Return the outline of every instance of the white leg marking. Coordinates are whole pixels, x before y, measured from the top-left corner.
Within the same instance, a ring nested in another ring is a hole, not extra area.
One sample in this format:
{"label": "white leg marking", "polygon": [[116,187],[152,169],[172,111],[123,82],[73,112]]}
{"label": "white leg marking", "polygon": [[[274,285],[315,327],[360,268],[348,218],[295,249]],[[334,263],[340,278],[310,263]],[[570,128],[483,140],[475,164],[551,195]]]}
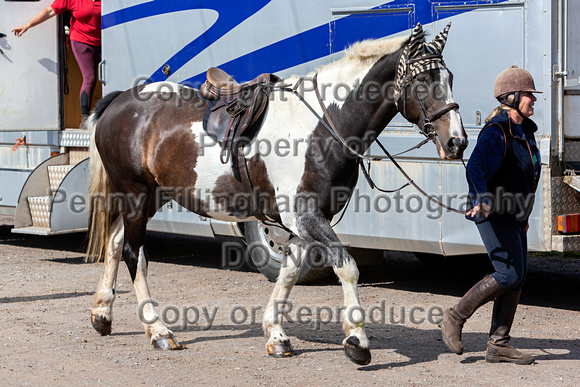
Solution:
{"label": "white leg marking", "polygon": [[172,333],[168,328],[164,326],[154,308],[153,301],[151,297],[147,282],[147,265],[144,253],[143,247],[140,247],[136,274],[134,284],[134,289],[137,297],[140,313],[145,331],[152,343],[154,341],[162,335],[170,334]]}
{"label": "white leg marking", "polygon": [[117,276],[124,236],[124,230],[122,218],[120,215],[111,225],[109,243],[107,247],[103,273],[94,297],[94,301],[92,310],[92,314],[99,316],[108,321],[112,321],[112,306],[115,299],[115,289]]}
{"label": "white leg marking", "polygon": [[342,267],[334,268],[335,273],[339,278],[341,282],[344,296],[345,309],[342,313],[343,327],[346,334],[345,342],[351,336],[355,336],[359,339],[361,347],[368,348],[369,342],[364,329],[364,313],[360,304],[358,289],[358,284],[359,272],[355,261],[352,258],[345,262]]}
{"label": "white leg marking", "polygon": [[279,276],[263,317],[263,327],[265,335],[268,339],[267,345],[275,343],[280,343],[289,340],[282,327],[282,313],[291,290],[295,283],[303,263],[303,256],[302,249],[294,243],[290,243],[290,253],[293,257],[287,257],[285,264],[282,265]]}

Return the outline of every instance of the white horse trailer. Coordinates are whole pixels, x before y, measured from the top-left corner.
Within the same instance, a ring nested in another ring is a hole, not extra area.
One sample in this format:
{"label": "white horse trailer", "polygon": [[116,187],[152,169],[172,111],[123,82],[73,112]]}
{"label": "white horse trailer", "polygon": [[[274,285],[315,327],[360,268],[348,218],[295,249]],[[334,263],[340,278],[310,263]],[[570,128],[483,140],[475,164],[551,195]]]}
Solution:
{"label": "white horse trailer", "polygon": [[[446,64],[454,74],[453,92],[471,143],[464,157],[468,159],[487,115],[498,105],[493,98],[493,84],[498,72],[514,64],[531,72],[541,93],[533,119],[538,125],[537,138],[542,157],[542,176],[530,221],[529,246],[532,251],[577,250],[580,236],[560,234],[557,230],[557,215],[580,213],[580,192],[573,171],[580,168],[580,58],[574,48],[580,44],[580,3],[576,1],[529,0],[319,0],[184,1],[108,0],[102,4],[103,56],[99,71],[104,94],[146,82],[163,80],[200,86],[209,67],[221,67],[241,82],[267,71],[285,77],[295,74],[304,75],[341,56],[346,46],[358,40],[407,34],[419,22],[434,35],[450,21],[452,25],[445,51]],[[2,69],[0,76],[0,212],[15,215],[15,232],[48,235],[87,228],[84,192],[87,182],[85,154],[89,136],[85,131],[65,129],[66,106],[63,94],[63,43],[59,21],[55,19],[32,29],[19,39],[9,35],[0,39]],[[485,252],[475,226],[462,216],[442,209],[421,197],[411,186],[390,195],[372,190],[362,176],[343,218],[334,228],[344,244],[367,249],[411,251],[444,255],[459,255]],[[277,260],[278,249],[285,244],[285,234],[270,226],[217,221],[188,212],[173,202],[163,207],[147,226],[151,230],[208,237],[244,235],[271,246],[270,257]],[[453,207],[464,209],[467,189],[464,167],[461,162],[440,160],[433,147],[428,145],[400,156],[400,164],[421,188]],[[422,141],[421,133],[399,115],[387,126],[379,139],[393,155]],[[10,29],[29,20],[51,1],[0,1],[0,30],[8,35]],[[407,182],[389,160],[372,163],[371,174],[379,186],[391,190]],[[23,145],[12,151],[15,139],[24,138]],[[373,144],[369,152],[377,155],[381,151]]]}

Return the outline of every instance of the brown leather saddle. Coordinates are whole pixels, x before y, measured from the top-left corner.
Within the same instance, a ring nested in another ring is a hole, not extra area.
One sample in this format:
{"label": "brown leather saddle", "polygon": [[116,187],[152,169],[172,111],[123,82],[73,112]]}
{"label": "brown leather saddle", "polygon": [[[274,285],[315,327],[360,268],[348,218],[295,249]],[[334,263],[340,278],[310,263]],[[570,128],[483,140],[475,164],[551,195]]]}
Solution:
{"label": "brown leather saddle", "polygon": [[279,220],[270,219],[265,215],[259,200],[259,190],[254,188],[252,183],[244,154],[243,148],[251,143],[259,131],[263,122],[269,99],[269,95],[275,84],[282,80],[274,74],[263,73],[250,82],[240,84],[224,71],[212,66],[207,72],[207,80],[201,87],[199,93],[205,100],[208,106],[204,118],[204,129],[212,138],[220,143],[221,147],[220,160],[224,164],[231,162],[234,175],[241,184],[244,191],[251,202],[248,215],[252,215],[264,222],[279,222]]}
{"label": "brown leather saddle", "polygon": [[207,72],[207,79],[200,89],[200,94],[208,101],[208,107],[204,120],[204,128],[209,135],[219,142],[222,148],[220,156],[221,162],[227,164],[232,153],[237,153],[236,148],[244,146],[251,142],[258,132],[264,117],[269,95],[275,83],[282,80],[274,74],[262,74],[250,82],[240,84],[224,71],[213,66]]}

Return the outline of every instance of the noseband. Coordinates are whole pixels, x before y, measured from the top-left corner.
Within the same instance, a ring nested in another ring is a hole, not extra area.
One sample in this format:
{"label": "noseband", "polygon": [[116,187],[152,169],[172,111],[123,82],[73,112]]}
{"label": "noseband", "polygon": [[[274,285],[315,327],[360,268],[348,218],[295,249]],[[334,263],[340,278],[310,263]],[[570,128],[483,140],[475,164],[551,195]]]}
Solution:
{"label": "noseband", "polygon": [[[395,104],[401,113],[406,117],[407,91],[408,87],[413,84],[413,79],[419,74],[430,70],[439,69],[444,69],[450,72],[443,61],[441,54],[430,54],[424,55],[418,58],[408,59],[408,46],[401,53],[397,70],[395,93]],[[430,140],[435,140],[436,132],[433,122],[440,118],[449,111],[459,109],[459,105],[455,102],[446,104],[440,108],[433,112],[429,112],[423,103],[423,99],[418,97],[416,88],[412,88],[413,92],[413,96],[417,101],[419,105],[423,126],[419,131]],[[401,99],[403,99],[403,103],[401,105]]]}

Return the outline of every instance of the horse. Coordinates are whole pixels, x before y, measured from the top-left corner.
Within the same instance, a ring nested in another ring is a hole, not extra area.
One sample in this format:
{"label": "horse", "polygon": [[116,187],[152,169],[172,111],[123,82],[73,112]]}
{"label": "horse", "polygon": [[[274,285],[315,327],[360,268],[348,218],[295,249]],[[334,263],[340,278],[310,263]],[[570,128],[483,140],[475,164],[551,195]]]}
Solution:
{"label": "horse", "polygon": [[[339,139],[360,140],[357,150],[363,153],[398,112],[435,142],[437,154],[444,159],[460,159],[468,143],[457,105],[452,98],[452,75],[443,61],[442,55],[450,24],[429,43],[422,28],[419,23],[408,36],[387,39],[363,40],[346,49],[344,57],[319,68],[316,74],[317,85],[340,85],[349,94],[342,98],[331,89],[298,87],[304,78],[295,75],[282,81],[282,87],[272,89],[268,105],[252,144],[245,144],[243,158],[254,190],[271,200],[256,211],[248,211],[235,199],[248,194],[231,164],[220,161],[222,146],[208,146],[203,123],[209,103],[195,89],[179,84],[143,84],[123,92],[118,91],[107,95],[96,106],[89,119],[91,134],[89,195],[95,203],[90,220],[88,257],[92,260],[104,260],[104,268],[94,299],[91,315],[92,326],[102,335],[110,334],[117,273],[121,256],[127,265],[142,314],[141,319],[146,335],[155,348],[173,350],[182,348],[174,334],[158,318],[147,282],[146,225],[163,203],[155,199],[159,189],[189,210],[206,217],[235,222],[256,220],[259,212],[292,234],[286,256],[263,316],[263,330],[267,338],[266,351],[272,357],[289,357],[297,354],[284,330],[277,308],[286,301],[305,260],[305,251],[311,243],[321,247],[340,282],[344,293],[343,324],[345,335],[343,345],[346,356],[358,365],[370,364],[371,358],[358,291],[359,271],[353,258],[341,244],[330,223],[332,217],[344,208],[345,202],[333,203],[332,192],[336,187],[352,191],[357,181],[360,161]],[[286,152],[264,152],[253,145],[267,140],[270,144],[280,144],[282,140],[294,147]],[[280,198],[292,198],[291,205],[281,206]],[[193,92],[190,99],[182,96],[187,92]],[[316,97],[322,91],[324,101]],[[119,200],[96,200],[111,197]]]}

